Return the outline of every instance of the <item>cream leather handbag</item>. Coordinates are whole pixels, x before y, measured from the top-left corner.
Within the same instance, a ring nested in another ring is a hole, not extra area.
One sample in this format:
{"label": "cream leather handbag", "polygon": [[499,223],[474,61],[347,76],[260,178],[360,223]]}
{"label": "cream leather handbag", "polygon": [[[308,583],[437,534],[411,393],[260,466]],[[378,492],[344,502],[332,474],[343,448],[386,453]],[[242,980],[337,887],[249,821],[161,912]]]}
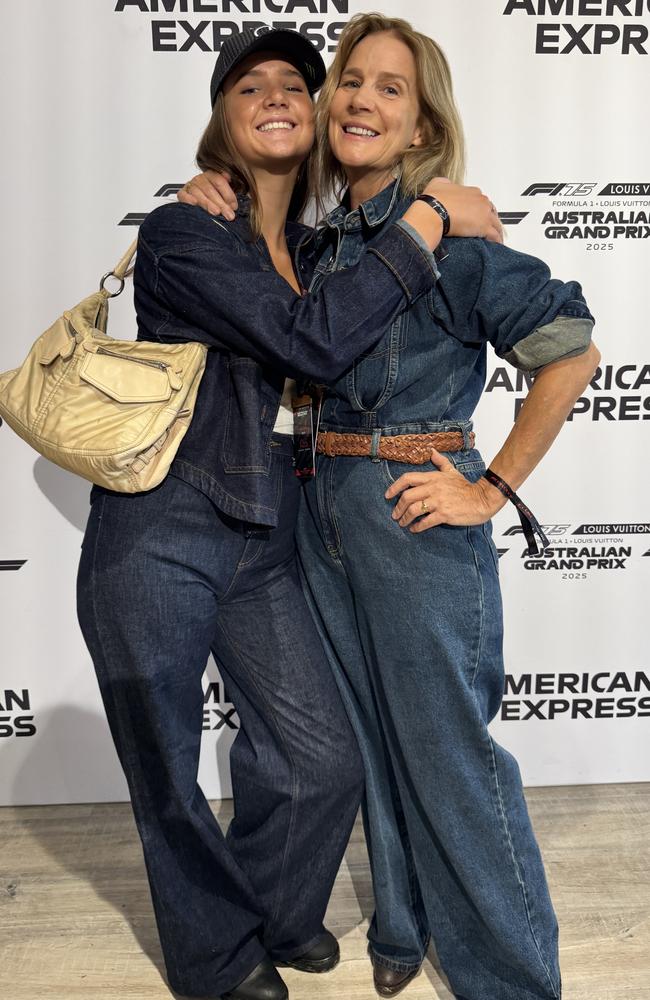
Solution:
{"label": "cream leather handbag", "polygon": [[[172,344],[117,340],[107,336],[108,301],[122,291],[136,250],[136,240],[112,272],[103,277],[99,290],[62,315],[35,343],[21,367],[0,375],[0,415],[24,440],[52,462],[92,482],[119,492],[132,493],[152,489],[164,479],[179,445],[190,424],[207,354],[206,346],[197,342]],[[118,290],[110,293],[104,285],[110,276],[121,282]]]}

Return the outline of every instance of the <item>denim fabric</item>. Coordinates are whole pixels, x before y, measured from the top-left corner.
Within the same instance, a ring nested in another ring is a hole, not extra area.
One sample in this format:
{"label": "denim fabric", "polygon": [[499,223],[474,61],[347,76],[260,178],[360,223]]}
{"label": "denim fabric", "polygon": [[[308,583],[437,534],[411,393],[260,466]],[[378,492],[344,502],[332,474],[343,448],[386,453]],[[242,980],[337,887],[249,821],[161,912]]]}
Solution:
{"label": "denim fabric", "polygon": [[[430,432],[441,426],[460,427],[471,419],[485,383],[487,344],[491,344],[499,356],[531,373],[548,363],[586,350],[594,323],[578,283],[553,280],[546,264],[535,258],[481,239],[447,239],[438,255],[439,280],[397,317],[375,346],[361,354],[348,371],[334,382],[323,412],[323,429],[366,433],[380,427],[382,434]],[[351,269],[367,247],[372,247],[406,210],[408,202],[396,182],[352,213],[339,205],[317,232],[318,261],[312,286],[316,290],[334,269]],[[397,226],[404,231],[411,227],[400,221]]]}
{"label": "denim fabric", "polygon": [[[299,483],[291,471],[290,442],[272,439],[269,474],[279,513],[279,526],[271,530],[253,530],[219,512],[207,496],[173,475],[148,494],[122,495],[95,488],[78,578],[78,617],[94,663],[112,734],[128,783],[142,845],[169,982],[179,994],[213,998],[242,981],[268,951],[287,959],[309,948],[321,931],[327,902],[359,804],[363,778],[358,749],[301,590],[296,568],[294,535]],[[211,650],[219,665],[226,689],[242,724],[230,752],[235,816],[224,838],[196,781],[203,715],[202,676]]]}
{"label": "denim fabric", "polygon": [[[212,217],[200,208],[176,203],[152,211],[141,228],[135,272],[135,298],[139,338],[152,341],[201,341],[211,347],[192,424],[179,449],[173,472],[211,497],[223,512],[237,518],[268,526],[277,524],[277,508],[269,466],[269,441],[278,412],[285,376],[308,376],[320,381],[333,380],[348,368],[358,353],[375,343],[401,310],[429,290],[438,275],[433,256],[399,226],[389,226],[357,265],[320,283],[318,291],[300,298],[274,268],[265,240],[253,241],[249,225],[249,204],[242,198],[234,222]],[[306,227],[288,223],[287,244],[295,254],[296,272],[305,287],[309,285],[314,264],[312,232]]]}
{"label": "denim fabric", "polygon": [[[517,762],[492,739],[487,727],[500,705],[503,690],[502,621],[497,562],[489,524],[475,527],[442,526],[415,536],[392,520],[384,492],[399,475],[416,467],[382,461],[320,457],[316,479],[308,484],[299,519],[299,552],[310,600],[362,752],[366,773],[364,821],[372,872],[376,909],[368,934],[376,962],[403,971],[420,965],[431,934],[440,961],[454,992],[470,1000],[547,1000],[560,996],[556,922],[539,853],[528,817]],[[458,468],[473,481],[485,470],[477,451],[453,455]]]}
{"label": "denim fabric", "polygon": [[[472,416],[484,385],[487,347],[529,371],[587,348],[593,321],[577,283],[554,281],[542,261],[479,240],[449,239],[438,257],[440,278],[434,289],[397,316],[388,332],[333,385],[323,407],[323,429],[373,434],[374,458],[319,457],[316,479],[307,485],[298,525],[298,544],[307,592],[363,754],[366,773],[364,817],[377,908],[368,933],[376,962],[404,971],[421,964],[430,934],[454,992],[467,1000],[553,1000],[560,996],[557,926],[515,759],[492,739],[487,726],[498,710],[503,693],[502,618],[497,559],[489,524],[476,527],[439,526],[415,536],[395,523],[383,494],[391,483],[406,471],[435,471],[435,467],[388,463],[376,458],[380,436],[457,429],[464,435],[465,449],[448,457],[470,481],[485,472],[480,453],[469,448]],[[362,252],[403,212],[407,204],[395,183],[352,213],[340,205],[319,229],[314,288],[332,269],[352,267]]]}

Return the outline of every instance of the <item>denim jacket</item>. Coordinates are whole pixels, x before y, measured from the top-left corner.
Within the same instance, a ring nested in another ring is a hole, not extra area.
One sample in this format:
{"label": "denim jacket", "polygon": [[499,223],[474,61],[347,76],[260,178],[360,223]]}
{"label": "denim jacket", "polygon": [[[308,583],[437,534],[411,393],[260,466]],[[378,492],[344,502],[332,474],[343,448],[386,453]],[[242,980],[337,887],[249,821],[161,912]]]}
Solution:
{"label": "denim jacket", "polygon": [[[336,381],[360,353],[373,347],[403,309],[429,291],[438,274],[434,258],[411,227],[401,222],[387,227],[368,253],[360,256],[358,264],[319,282],[319,289],[300,298],[275,269],[264,239],[252,240],[247,199],[240,199],[236,218],[232,223],[192,206],[171,203],[153,211],[141,226],[134,281],[139,340],[170,342],[197,340],[209,345],[208,358],[192,422],[172,465],[171,472],[205,492],[224,513],[251,524],[275,526],[279,500],[269,474],[271,435],[279,407],[285,376],[306,376],[318,382]],[[312,229],[289,222],[286,235],[303,287],[309,287],[314,267]]]}
{"label": "denim jacket", "polygon": [[[491,344],[497,355],[533,376],[545,364],[586,351],[594,322],[577,283],[552,279],[547,265],[533,257],[481,239],[447,238],[439,256],[439,281],[398,315],[379,342],[359,356],[349,370],[334,382],[323,409],[323,430],[374,434],[376,444],[379,436],[456,429],[462,431],[468,444],[472,416],[485,384],[487,344]],[[353,267],[365,249],[372,248],[396,217],[400,217],[409,205],[396,182],[352,212],[341,205],[329,214],[317,232],[317,262],[312,290],[332,271]]]}

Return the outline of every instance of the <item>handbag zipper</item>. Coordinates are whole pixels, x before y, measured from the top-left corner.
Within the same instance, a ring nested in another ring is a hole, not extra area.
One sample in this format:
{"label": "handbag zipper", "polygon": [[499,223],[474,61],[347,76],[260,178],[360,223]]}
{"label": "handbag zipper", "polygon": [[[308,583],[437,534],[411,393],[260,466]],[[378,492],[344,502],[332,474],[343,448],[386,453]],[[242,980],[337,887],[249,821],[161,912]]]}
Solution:
{"label": "handbag zipper", "polygon": [[150,367],[154,367],[159,369],[165,371],[170,367],[170,365],[162,362],[127,356],[114,352],[102,347],[98,347],[97,351],[94,353],[112,356],[124,360]]}

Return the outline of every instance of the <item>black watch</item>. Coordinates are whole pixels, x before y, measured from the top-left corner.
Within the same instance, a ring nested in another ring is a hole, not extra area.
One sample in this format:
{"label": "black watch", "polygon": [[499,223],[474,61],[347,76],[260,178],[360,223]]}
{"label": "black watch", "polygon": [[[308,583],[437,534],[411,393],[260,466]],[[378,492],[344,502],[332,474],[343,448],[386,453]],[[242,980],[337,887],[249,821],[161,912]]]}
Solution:
{"label": "black watch", "polygon": [[414,200],[419,200],[424,202],[430,206],[440,217],[443,223],[443,229],[442,236],[443,238],[448,235],[451,223],[449,213],[441,202],[433,196],[425,194],[421,194]]}

